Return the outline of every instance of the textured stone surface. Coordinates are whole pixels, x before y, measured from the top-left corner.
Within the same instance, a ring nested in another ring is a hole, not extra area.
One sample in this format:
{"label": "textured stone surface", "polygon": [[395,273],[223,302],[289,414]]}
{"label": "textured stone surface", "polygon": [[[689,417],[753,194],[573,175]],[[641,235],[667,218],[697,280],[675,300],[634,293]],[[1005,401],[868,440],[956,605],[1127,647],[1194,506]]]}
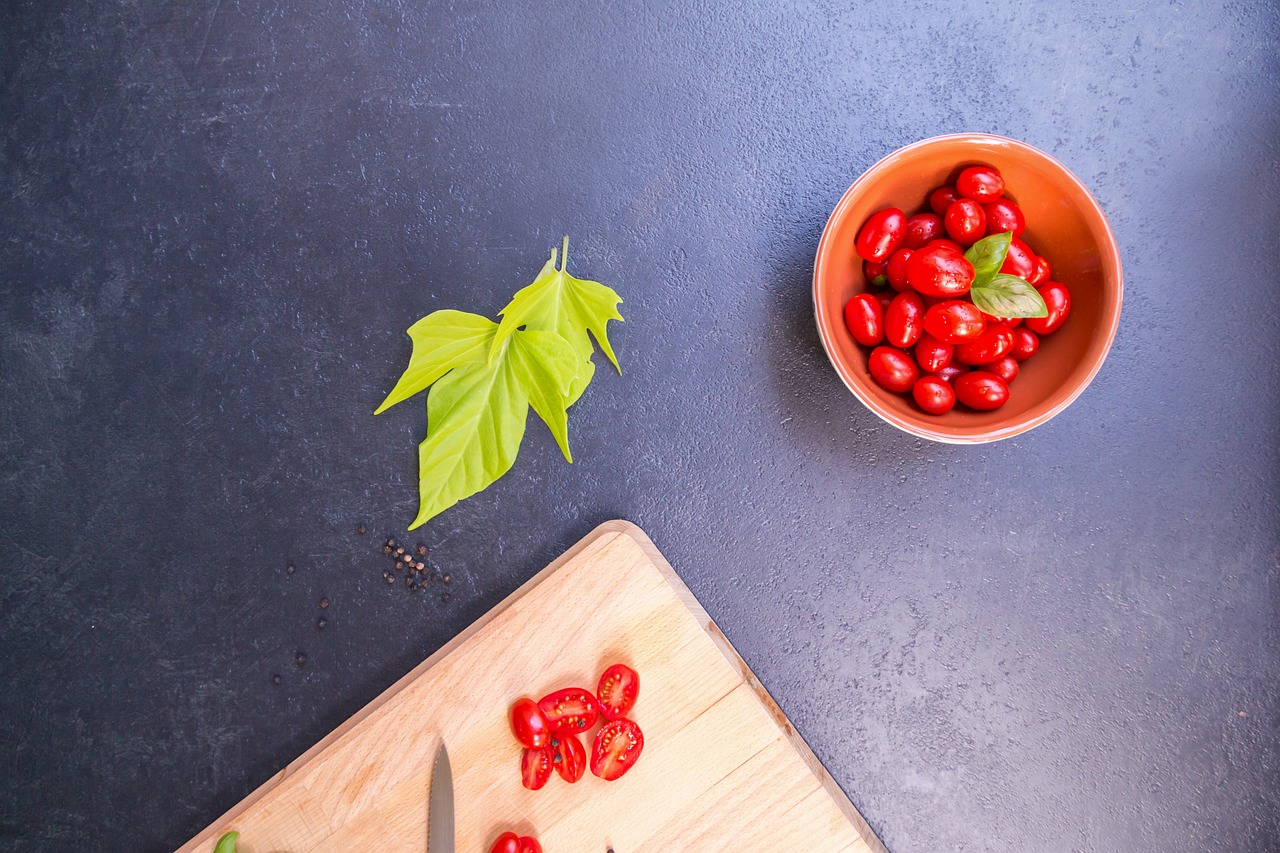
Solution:
{"label": "textured stone surface", "polygon": [[[624,516],[652,535],[895,853],[943,850],[1275,850],[1280,848],[1280,541],[1275,253],[1280,242],[1280,19],[1271,3],[633,3],[307,2],[303,0],[39,0],[0,7],[0,625],[5,689],[0,692],[0,837],[16,850],[171,849],[239,799],[602,520]],[[816,343],[808,294],[811,260],[827,213],[853,178],[896,146],[960,129],[1002,132],[1052,152],[1092,187],[1117,230],[1127,274],[1126,304],[1115,348],[1095,383],[1065,414],[1031,433],[990,447],[929,445],[883,425],[841,387]],[[370,416],[410,351],[403,328],[439,306],[494,313],[565,232],[574,236],[574,269],[619,289],[627,322],[612,333],[625,375],[601,371],[572,416],[573,467],[534,422],[513,473],[420,531],[438,567],[452,574],[451,601],[384,585],[376,542],[413,518],[419,403]]]}

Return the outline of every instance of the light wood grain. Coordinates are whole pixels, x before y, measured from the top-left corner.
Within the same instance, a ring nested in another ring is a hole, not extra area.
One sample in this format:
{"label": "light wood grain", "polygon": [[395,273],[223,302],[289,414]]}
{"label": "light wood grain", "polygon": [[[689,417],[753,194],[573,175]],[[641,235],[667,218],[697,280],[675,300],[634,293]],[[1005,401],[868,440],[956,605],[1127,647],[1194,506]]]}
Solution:
{"label": "light wood grain", "polygon": [[[209,851],[222,831],[238,829],[241,853],[425,850],[428,787],[433,759],[443,737],[454,769],[458,852],[485,853],[495,836],[507,829],[537,836],[548,853],[655,853],[672,850],[884,853],[883,846],[713,622],[645,535],[633,525],[615,520],[601,526],[178,851]],[[632,716],[645,732],[645,753],[626,777],[609,784],[589,774],[571,786],[554,776],[542,791],[530,792],[519,784],[520,749],[507,729],[506,710],[518,695],[538,696],[570,684],[592,689],[603,667],[617,660],[631,664],[641,674],[641,693]]]}

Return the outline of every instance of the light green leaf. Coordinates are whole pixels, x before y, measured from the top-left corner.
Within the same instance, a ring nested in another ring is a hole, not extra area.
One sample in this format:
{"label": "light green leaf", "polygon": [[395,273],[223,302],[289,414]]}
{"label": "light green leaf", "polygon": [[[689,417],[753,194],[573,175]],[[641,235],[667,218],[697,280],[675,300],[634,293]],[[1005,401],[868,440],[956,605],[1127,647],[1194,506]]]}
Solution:
{"label": "light green leaf", "polygon": [[527,393],[530,405],[549,428],[566,460],[572,463],[567,434],[567,409],[570,404],[569,395],[581,364],[572,346],[556,333],[524,330],[513,335],[507,353],[516,377]]}
{"label": "light green leaf", "polygon": [[1006,274],[997,274],[991,280],[981,284],[975,283],[969,292],[974,305],[984,312],[992,316],[1006,318],[1028,318],[1047,317],[1048,310],[1043,298],[1037,290],[1022,278]]}
{"label": "light green leaf", "polygon": [[620,372],[620,368],[607,337],[607,323],[611,320],[623,320],[616,307],[622,300],[611,288],[594,281],[577,279],[567,273],[568,238],[564,237],[562,262],[557,269],[557,251],[553,249],[549,259],[533,282],[518,292],[501,312],[502,319],[490,350],[491,359],[518,328],[522,327],[532,331],[556,332],[572,345],[583,363],[570,389],[568,401],[570,405],[580,397],[593,376],[594,368],[590,361],[593,349],[590,335],[594,337],[603,352]]}
{"label": "light green leaf", "polygon": [[489,357],[490,347],[497,324],[483,316],[452,310],[439,310],[421,319],[407,330],[414,345],[408,366],[393,389],[373,414],[378,414],[390,407],[424,390],[453,368],[485,361]]}
{"label": "light green leaf", "polygon": [[974,243],[965,253],[965,257],[973,265],[975,273],[974,285],[984,284],[996,275],[1005,261],[1013,236],[1013,232],[1004,232],[985,237]]}
{"label": "light green leaf", "polygon": [[238,832],[232,831],[223,835],[217,843],[213,853],[236,853],[236,845],[238,837]]}

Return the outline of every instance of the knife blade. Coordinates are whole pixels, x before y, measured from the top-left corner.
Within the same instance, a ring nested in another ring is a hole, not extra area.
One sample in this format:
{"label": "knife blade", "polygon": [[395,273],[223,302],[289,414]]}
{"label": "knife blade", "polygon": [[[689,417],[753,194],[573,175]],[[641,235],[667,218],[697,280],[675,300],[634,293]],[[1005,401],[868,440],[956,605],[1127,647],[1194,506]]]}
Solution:
{"label": "knife blade", "polygon": [[451,766],[445,746],[442,740],[434,763],[430,785],[428,805],[427,849],[428,853],[455,853],[455,831],[453,785]]}

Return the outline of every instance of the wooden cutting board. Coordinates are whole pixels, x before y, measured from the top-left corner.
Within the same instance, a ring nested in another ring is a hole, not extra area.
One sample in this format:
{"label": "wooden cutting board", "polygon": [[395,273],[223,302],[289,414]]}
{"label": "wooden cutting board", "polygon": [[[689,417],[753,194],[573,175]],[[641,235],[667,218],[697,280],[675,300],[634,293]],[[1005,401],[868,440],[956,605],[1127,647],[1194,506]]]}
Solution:
{"label": "wooden cutting board", "polygon": [[[546,853],[666,853],[670,851],[883,852],[884,847],[710,618],[642,531],[625,521],[602,525],[179,850],[209,851],[224,830],[240,830],[239,853],[386,851],[413,853],[425,850],[428,791],[433,761],[443,736],[454,772],[458,853],[486,853],[496,836],[508,829],[538,837]],[[555,775],[540,792],[520,785],[520,748],[507,728],[507,708],[520,695],[536,698],[563,686],[593,688],[603,668],[614,661],[628,663],[640,673],[641,689],[632,716],[645,733],[645,750],[631,772],[611,783],[587,774],[569,786]]]}

